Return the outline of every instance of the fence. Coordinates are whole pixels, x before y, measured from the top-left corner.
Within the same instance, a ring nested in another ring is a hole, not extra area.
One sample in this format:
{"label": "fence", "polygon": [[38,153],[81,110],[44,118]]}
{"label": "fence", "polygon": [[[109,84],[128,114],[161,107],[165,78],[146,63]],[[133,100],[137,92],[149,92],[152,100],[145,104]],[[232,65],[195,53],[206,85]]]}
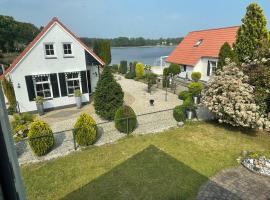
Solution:
{"label": "fence", "polygon": [[[97,129],[97,137],[95,141],[94,140],[94,145],[99,146],[105,144],[114,142],[130,134],[144,134],[156,132],[160,132],[164,130],[172,127],[176,125],[176,121],[174,120],[172,115],[173,109],[162,110],[153,112],[140,114],[136,115],[137,121],[136,128],[133,130],[131,122],[134,121],[134,117],[123,118],[119,119],[120,124],[125,126],[125,130],[126,134],[120,132],[116,129],[115,125],[115,121],[106,121],[95,124],[95,129]],[[20,163],[38,162],[40,160],[48,160],[52,158],[59,157],[68,154],[72,151],[76,151],[79,146],[76,140],[76,129],[68,129],[52,133],[55,139],[55,144],[53,148],[47,155],[40,158],[34,156],[28,144],[29,140],[36,140],[45,137],[52,137],[47,135],[23,139],[16,144],[17,152],[19,159]]]}

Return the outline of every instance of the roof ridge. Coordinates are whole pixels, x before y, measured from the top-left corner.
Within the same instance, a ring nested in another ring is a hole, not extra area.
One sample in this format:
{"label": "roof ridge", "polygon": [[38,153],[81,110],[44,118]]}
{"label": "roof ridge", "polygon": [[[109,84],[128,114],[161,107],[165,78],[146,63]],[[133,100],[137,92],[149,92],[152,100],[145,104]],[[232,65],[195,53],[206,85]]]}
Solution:
{"label": "roof ridge", "polygon": [[197,32],[208,31],[215,30],[226,29],[240,27],[240,25],[237,26],[237,25],[233,26],[223,27],[215,28],[203,29],[199,30],[191,31],[188,33]]}

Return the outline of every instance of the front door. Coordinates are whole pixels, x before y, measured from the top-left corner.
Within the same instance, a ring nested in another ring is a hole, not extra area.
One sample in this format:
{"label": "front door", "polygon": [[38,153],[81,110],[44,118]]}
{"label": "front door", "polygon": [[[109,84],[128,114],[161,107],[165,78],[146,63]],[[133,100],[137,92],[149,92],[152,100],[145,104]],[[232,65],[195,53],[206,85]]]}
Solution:
{"label": "front door", "polygon": [[98,66],[90,66],[90,76],[91,88],[91,92],[95,92],[95,88],[96,88],[99,77],[99,70]]}

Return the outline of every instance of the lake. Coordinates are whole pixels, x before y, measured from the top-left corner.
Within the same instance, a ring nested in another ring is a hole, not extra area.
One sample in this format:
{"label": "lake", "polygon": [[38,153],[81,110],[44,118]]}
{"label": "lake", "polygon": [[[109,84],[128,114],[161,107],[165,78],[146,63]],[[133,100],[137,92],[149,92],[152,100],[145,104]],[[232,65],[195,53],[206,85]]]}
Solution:
{"label": "lake", "polygon": [[115,47],[111,48],[112,59],[111,64],[119,64],[121,60],[127,60],[129,64],[129,62],[138,61],[148,65],[155,66],[160,65],[160,57],[163,56],[167,56],[172,52],[175,47],[176,46],[171,46],[163,47],[165,46],[160,47],[156,46],[158,47],[123,47],[119,48]]}

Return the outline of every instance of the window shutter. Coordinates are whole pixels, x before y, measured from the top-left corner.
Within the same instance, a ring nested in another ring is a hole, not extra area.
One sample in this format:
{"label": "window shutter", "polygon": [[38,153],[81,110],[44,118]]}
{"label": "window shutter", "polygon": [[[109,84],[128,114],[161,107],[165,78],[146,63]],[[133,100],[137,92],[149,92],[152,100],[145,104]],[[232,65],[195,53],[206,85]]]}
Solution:
{"label": "window shutter", "polygon": [[207,76],[210,76],[210,61],[208,61],[207,68]]}
{"label": "window shutter", "polygon": [[32,76],[25,76],[25,79],[28,93],[29,101],[34,101],[35,97],[36,97],[35,92],[34,85],[33,81]]}
{"label": "window shutter", "polygon": [[65,77],[65,73],[59,73],[58,76],[59,74],[59,79],[60,85],[61,95],[62,97],[67,96],[67,89]]}
{"label": "window shutter", "polygon": [[88,93],[87,82],[86,71],[82,71],[80,72],[81,74],[81,82],[82,92],[83,94]]}
{"label": "window shutter", "polygon": [[55,98],[60,97],[58,84],[57,75],[55,72],[54,74],[50,74],[50,80],[52,88],[53,98]]}

